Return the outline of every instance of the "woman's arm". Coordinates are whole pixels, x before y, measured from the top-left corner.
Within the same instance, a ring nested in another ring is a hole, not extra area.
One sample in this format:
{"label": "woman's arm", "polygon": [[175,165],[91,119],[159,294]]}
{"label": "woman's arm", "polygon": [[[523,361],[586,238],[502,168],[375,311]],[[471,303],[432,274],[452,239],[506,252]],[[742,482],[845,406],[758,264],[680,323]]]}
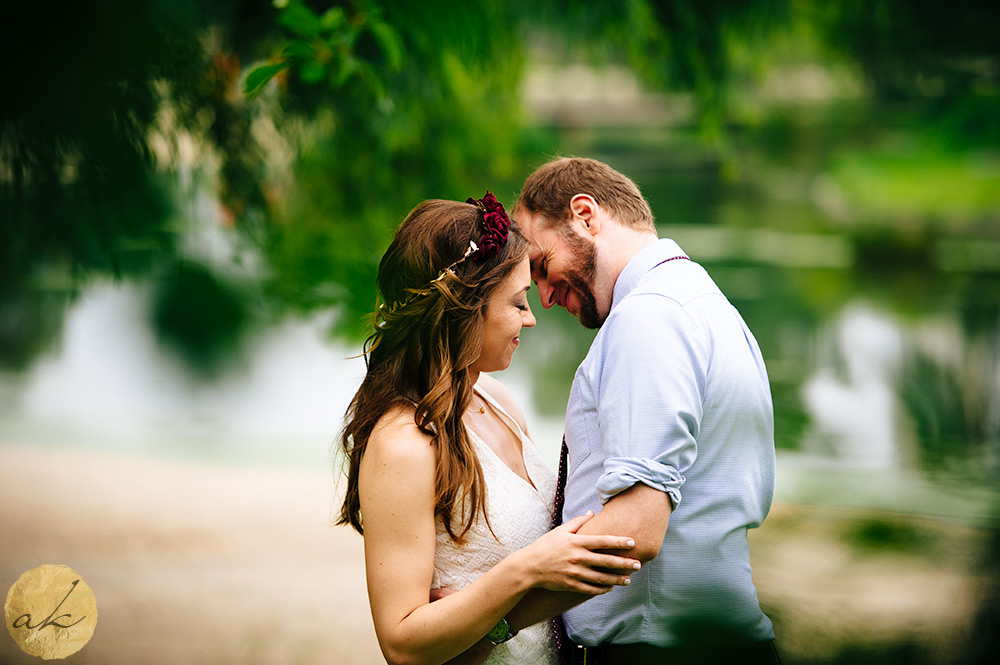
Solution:
{"label": "woman's arm", "polygon": [[[477,643],[531,588],[538,587],[597,595],[626,582],[635,560],[590,551],[598,549],[626,549],[627,538],[606,536],[578,536],[572,532],[586,521],[577,519],[541,538],[532,545],[510,555],[470,585],[438,602],[429,603],[428,592],[432,582],[435,544],[434,495],[435,452],[430,438],[413,425],[412,413],[401,409],[386,415],[371,436],[359,472],[361,509],[364,521],[366,569],[369,595],[377,636],[385,658],[392,664],[443,663]],[[595,568],[608,568],[617,572],[603,572]]]}
{"label": "woman's arm", "polygon": [[[670,499],[666,493],[639,483],[612,498],[594,518],[581,527],[580,531],[599,533],[607,532],[634,533],[636,546],[629,552],[645,564],[658,554],[666,533],[672,506]],[[547,593],[541,589],[527,594],[514,610],[507,616],[513,629],[518,630],[563,612],[588,599],[588,597],[573,593]]]}
{"label": "woman's arm", "polygon": [[[614,531],[640,534],[635,538],[637,545],[630,552],[643,561],[648,561],[655,557],[665,534],[671,510],[671,504],[667,494],[640,484],[614,497],[594,519],[588,521],[577,531],[591,531],[595,532]],[[570,592],[553,592],[540,588],[535,588],[526,593],[513,609],[505,615],[514,630],[519,630],[559,614],[585,601],[591,596]],[[488,641],[480,640],[477,644],[461,655],[449,661],[448,665],[477,665],[487,658],[492,647]]]}

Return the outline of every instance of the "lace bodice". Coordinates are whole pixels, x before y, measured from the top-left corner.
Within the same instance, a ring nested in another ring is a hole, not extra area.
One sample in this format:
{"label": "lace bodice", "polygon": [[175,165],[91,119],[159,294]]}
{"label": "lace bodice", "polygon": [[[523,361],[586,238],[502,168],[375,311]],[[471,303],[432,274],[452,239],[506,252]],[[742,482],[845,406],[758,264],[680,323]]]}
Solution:
{"label": "lace bodice", "polygon": [[[465,587],[514,551],[528,545],[551,528],[556,476],[540,457],[532,443],[516,423],[496,401],[477,387],[476,392],[491,405],[501,418],[521,440],[524,465],[534,486],[511,470],[482,439],[469,427],[468,432],[478,455],[487,488],[487,510],[495,538],[482,518],[476,520],[460,546],[453,542],[438,518],[434,567],[433,588],[450,587],[457,590]],[[558,659],[547,621],[521,630],[515,638],[495,648],[485,663],[489,665],[524,663],[557,665]]]}

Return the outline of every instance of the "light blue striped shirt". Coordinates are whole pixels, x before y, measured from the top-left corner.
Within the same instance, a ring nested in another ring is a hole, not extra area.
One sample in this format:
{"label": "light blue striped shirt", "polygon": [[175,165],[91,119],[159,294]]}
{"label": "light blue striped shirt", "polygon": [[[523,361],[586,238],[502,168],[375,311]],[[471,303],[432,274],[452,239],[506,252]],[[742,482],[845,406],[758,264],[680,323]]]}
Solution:
{"label": "light blue striped shirt", "polygon": [[646,247],[626,265],[614,287],[612,309],[575,376],[567,410],[566,431],[569,459],[564,515],[566,519],[594,510],[638,481],[670,494],[674,508],[660,554],[633,576],[631,584],[585,602],[564,614],[569,636],[580,645],[643,643],[669,647],[700,639],[754,641],[773,639],[772,623],[761,611],[751,575],[746,529],[759,526],[771,506],[775,469],[772,404],[766,371],[758,345],[739,314],[700,265],[688,260],[665,260],[685,254],[672,240],[662,239]]}

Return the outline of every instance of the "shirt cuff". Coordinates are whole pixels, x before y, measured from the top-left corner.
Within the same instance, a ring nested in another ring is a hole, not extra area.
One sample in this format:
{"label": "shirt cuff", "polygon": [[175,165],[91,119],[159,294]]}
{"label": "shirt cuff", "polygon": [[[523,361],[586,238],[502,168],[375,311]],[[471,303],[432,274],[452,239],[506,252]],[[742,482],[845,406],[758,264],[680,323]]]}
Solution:
{"label": "shirt cuff", "polygon": [[607,459],[604,464],[604,472],[597,481],[596,488],[603,504],[618,494],[639,482],[669,494],[674,509],[681,502],[680,488],[686,480],[674,467],[646,458],[614,457]]}

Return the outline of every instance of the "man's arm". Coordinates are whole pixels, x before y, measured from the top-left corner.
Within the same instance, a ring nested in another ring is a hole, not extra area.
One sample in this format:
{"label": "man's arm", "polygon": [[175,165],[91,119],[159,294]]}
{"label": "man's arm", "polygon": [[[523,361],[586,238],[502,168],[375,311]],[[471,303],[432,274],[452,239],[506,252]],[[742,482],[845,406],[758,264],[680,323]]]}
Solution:
{"label": "man's arm", "polygon": [[[672,508],[670,498],[666,493],[639,483],[613,497],[597,515],[579,529],[577,533],[616,535],[627,535],[635,540],[635,547],[628,551],[630,555],[644,563],[656,558],[665,536]],[[542,589],[531,589],[506,617],[513,630],[519,630],[558,615],[594,596],[568,592],[555,592]],[[485,638],[456,658],[451,660],[448,665],[477,665],[487,658],[493,647]]]}
{"label": "man's arm", "polygon": [[597,515],[582,526],[578,533],[617,535],[626,534],[635,541],[635,546],[629,550],[629,556],[636,558],[645,563],[655,558],[658,554],[666,534],[672,509],[671,499],[667,493],[641,483],[637,483],[611,498]]}
{"label": "man's arm", "polygon": [[[638,483],[610,499],[598,514],[581,528],[579,532],[614,535],[627,535],[633,538],[636,544],[628,553],[644,564],[656,557],[664,540],[672,508],[671,500],[666,493],[643,484]],[[513,628],[517,630],[561,613],[590,598],[582,594],[538,590],[530,590],[508,615],[508,620]]]}

